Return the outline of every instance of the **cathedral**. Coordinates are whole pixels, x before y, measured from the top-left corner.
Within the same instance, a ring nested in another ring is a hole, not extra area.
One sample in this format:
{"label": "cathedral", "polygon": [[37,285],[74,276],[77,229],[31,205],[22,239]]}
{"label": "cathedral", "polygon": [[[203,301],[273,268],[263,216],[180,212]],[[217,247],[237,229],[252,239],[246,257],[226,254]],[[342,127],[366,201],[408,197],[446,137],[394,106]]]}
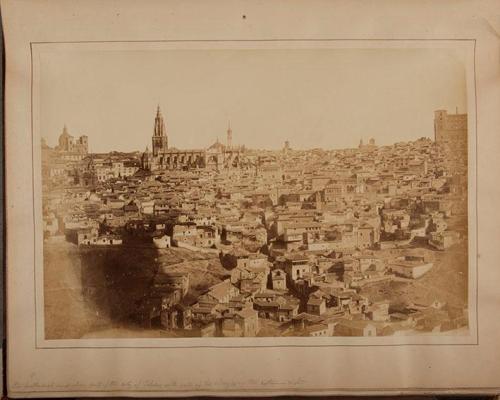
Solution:
{"label": "cathedral", "polygon": [[227,135],[227,140],[225,145],[217,141],[206,149],[192,150],[181,150],[168,147],[168,136],[164,120],[159,105],[155,117],[152,141],[152,151],[147,147],[141,158],[141,165],[143,169],[152,172],[166,170],[184,170],[204,168],[219,170],[239,167],[242,154],[242,147],[232,145],[232,131],[230,126],[228,126]]}
{"label": "cathedral", "polygon": [[64,125],[63,131],[58,140],[58,145],[55,149],[60,152],[71,152],[86,155],[88,152],[88,137],[85,135],[79,136],[81,137],[76,138],[69,134],[66,125]]}

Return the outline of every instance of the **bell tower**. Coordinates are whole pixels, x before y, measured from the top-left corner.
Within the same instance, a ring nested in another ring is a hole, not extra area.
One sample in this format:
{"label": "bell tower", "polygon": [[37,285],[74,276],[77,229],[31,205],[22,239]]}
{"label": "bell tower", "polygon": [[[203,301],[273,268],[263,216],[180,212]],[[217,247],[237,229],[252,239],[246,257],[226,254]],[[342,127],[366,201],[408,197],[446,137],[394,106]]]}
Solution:
{"label": "bell tower", "polygon": [[227,147],[229,150],[232,146],[232,130],[230,124],[230,122],[228,122],[227,137]]}
{"label": "bell tower", "polygon": [[166,131],[165,125],[161,111],[158,104],[155,120],[154,127],[154,132],[152,138],[152,142],[153,156],[155,157],[164,152],[168,149],[168,139]]}

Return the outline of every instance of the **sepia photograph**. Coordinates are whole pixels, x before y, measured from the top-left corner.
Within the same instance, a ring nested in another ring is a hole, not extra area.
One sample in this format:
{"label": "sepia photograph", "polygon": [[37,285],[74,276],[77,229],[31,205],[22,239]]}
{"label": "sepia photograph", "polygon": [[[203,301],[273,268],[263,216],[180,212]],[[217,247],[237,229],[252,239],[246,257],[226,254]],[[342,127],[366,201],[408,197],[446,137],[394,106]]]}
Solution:
{"label": "sepia photograph", "polygon": [[35,288],[44,340],[157,338],[171,342],[183,338],[330,338],[361,337],[375,341],[381,337],[464,336],[471,335],[471,275],[470,176],[471,108],[465,50],[443,46],[397,46],[382,42],[375,46],[304,43],[156,44],[147,42],[134,44],[96,43],[33,44],[33,140],[35,197],[41,199],[35,214],[41,257]]}
{"label": "sepia photograph", "polygon": [[250,1],[120,0],[111,2],[68,0],[0,0],[5,52],[5,159],[6,391],[9,398],[327,396],[451,396],[499,394],[500,260],[498,200],[500,75],[499,3],[493,0],[423,2],[416,0],[374,2],[337,0]]}

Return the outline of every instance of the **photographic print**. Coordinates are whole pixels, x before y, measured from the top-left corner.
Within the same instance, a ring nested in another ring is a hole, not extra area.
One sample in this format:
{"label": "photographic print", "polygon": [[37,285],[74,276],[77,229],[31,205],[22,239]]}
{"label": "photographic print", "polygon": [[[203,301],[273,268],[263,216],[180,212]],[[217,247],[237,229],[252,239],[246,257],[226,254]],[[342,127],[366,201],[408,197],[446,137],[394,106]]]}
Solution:
{"label": "photographic print", "polygon": [[376,46],[309,42],[151,43],[33,43],[33,133],[36,241],[40,255],[36,286],[40,328],[43,339],[164,339],[169,342],[184,338],[305,338],[301,343],[318,338],[370,338],[454,337],[471,335],[473,267],[470,188],[473,164],[470,79],[465,50],[451,46],[403,45],[378,41]]}

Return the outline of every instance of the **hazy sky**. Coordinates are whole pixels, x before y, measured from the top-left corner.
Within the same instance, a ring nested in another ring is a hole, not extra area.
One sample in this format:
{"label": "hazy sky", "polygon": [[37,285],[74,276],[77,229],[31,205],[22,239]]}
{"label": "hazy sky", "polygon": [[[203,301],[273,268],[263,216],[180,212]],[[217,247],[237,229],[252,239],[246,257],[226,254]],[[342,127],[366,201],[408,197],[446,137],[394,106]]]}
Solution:
{"label": "hazy sky", "polygon": [[466,87],[464,63],[454,50],[438,49],[337,49],[223,50],[182,50],[41,52],[40,57],[40,131],[50,145],[55,145],[65,123],[73,136],[88,135],[91,150],[95,152],[144,150],[151,142],[156,106],[160,105],[165,119],[170,146],[181,148],[203,148],[213,143],[217,137],[224,142],[229,119],[233,130],[233,143],[253,148],[281,148],[287,139],[293,148],[344,148],[357,146],[360,138],[366,140],[373,136],[380,145],[409,140],[424,136],[433,137],[433,112],[437,109],[466,112]]}

